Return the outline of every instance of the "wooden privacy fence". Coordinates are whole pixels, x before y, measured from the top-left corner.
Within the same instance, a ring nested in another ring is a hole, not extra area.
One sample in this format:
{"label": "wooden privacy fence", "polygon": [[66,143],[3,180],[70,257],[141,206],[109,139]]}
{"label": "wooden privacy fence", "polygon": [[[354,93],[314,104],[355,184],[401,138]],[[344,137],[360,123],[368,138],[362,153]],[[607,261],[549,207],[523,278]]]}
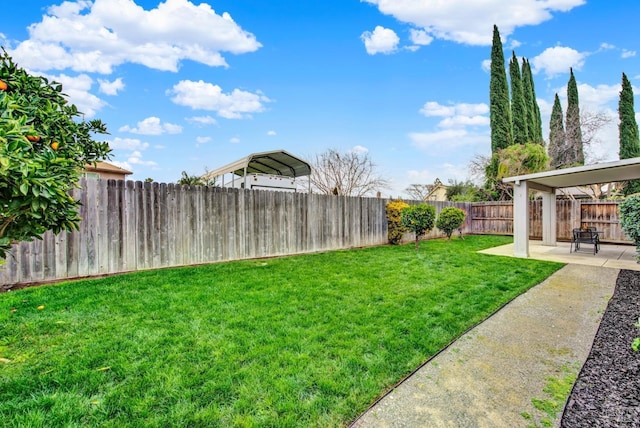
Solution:
{"label": "wooden privacy fence", "polygon": [[[83,179],[73,196],[82,202],[80,213],[82,220],[78,231],[57,234],[45,233],[43,239],[14,245],[4,265],[0,267],[0,285],[40,282],[159,268],[379,245],[387,243],[386,199],[220,188],[126,181]],[[603,241],[624,242],[617,220],[617,204],[613,202],[594,202],[558,201],[558,239],[569,239],[571,229],[585,222],[605,231]],[[512,234],[512,203],[468,203],[428,202],[435,205],[437,214],[446,206],[458,206],[468,213],[462,232],[476,234]],[[541,238],[541,203],[532,201],[531,238]],[[426,238],[444,236],[435,227]]]}
{"label": "wooden privacy fence", "polygon": [[341,197],[299,193],[214,188],[210,187],[109,180],[83,179],[73,196],[81,201],[80,215],[82,219],[79,231],[44,234],[43,239],[15,245],[4,266],[0,267],[0,284],[27,283],[193,264],[311,252],[343,248],[378,245],[387,242],[386,230],[385,199]]}
{"label": "wooden privacy fence", "polygon": [[[632,243],[625,235],[620,226],[618,215],[618,201],[591,200],[587,201],[571,200],[556,200],[556,217],[557,239],[561,241],[570,241],[572,234],[572,229],[584,226],[594,226],[602,232],[600,239],[605,242],[616,243]],[[471,227],[469,233],[480,234],[490,234],[513,235],[513,204],[509,202],[485,202],[472,204],[470,218]],[[540,200],[530,201],[530,239],[542,239],[542,204]]]}

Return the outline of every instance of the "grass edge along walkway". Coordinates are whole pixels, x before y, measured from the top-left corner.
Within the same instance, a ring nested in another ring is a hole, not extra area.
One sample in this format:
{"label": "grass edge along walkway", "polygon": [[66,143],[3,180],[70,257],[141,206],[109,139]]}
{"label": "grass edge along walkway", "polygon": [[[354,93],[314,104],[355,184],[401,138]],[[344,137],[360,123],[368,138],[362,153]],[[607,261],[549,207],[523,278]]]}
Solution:
{"label": "grass edge along walkway", "polygon": [[379,247],[126,274],[101,279],[70,282],[0,294],[0,419],[9,426],[137,426],[142,422],[147,426],[338,426],[348,424],[389,388],[465,331],[482,321],[497,309],[559,269],[562,264],[476,254],[478,250],[510,242],[512,238],[497,236],[470,236],[465,239],[423,241],[417,252],[412,245]]}

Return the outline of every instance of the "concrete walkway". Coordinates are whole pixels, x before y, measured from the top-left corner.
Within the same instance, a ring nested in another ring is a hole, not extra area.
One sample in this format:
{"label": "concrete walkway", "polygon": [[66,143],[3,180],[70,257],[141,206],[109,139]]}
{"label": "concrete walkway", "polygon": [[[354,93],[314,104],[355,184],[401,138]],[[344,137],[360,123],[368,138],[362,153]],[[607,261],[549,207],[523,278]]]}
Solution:
{"label": "concrete walkway", "polygon": [[[545,399],[549,397],[543,392],[549,377],[560,378],[564,376],[563,367],[572,367],[575,374],[587,358],[603,312],[614,290],[619,269],[570,263],[540,284],[517,298],[491,317],[463,336],[423,366],[354,422],[353,427],[525,427],[534,425],[521,415],[525,412],[541,418],[542,413],[534,408],[532,398]],[[569,254],[568,245],[564,253]]]}
{"label": "concrete walkway", "polygon": [[[571,252],[570,243],[566,242],[559,242],[554,246],[542,245],[540,241],[530,241],[529,246],[530,258],[539,260],[552,261],[573,264],[606,267],[618,269],[640,270],[640,264],[637,263],[636,254],[636,247],[631,245],[615,244],[601,244],[599,252],[594,255],[591,251],[593,247],[589,245],[584,245],[579,252]],[[513,244],[508,244],[480,251],[480,253],[513,257]]]}

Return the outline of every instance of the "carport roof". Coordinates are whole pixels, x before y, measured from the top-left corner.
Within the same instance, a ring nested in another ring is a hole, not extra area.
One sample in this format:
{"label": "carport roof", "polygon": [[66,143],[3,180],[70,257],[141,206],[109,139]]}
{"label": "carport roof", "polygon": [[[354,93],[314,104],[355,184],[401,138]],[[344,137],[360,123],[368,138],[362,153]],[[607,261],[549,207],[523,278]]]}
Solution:
{"label": "carport roof", "polygon": [[558,188],[623,181],[635,179],[640,179],[640,157],[576,167],[504,178],[502,181],[507,183],[511,182],[517,184],[523,181],[527,181],[530,187],[534,189],[547,190]]}
{"label": "carport roof", "polygon": [[254,153],[229,164],[211,171],[204,176],[210,178],[216,177],[230,173],[240,176],[247,174],[256,173],[295,177],[310,175],[311,171],[311,166],[306,162],[283,150],[275,150],[266,152]]}

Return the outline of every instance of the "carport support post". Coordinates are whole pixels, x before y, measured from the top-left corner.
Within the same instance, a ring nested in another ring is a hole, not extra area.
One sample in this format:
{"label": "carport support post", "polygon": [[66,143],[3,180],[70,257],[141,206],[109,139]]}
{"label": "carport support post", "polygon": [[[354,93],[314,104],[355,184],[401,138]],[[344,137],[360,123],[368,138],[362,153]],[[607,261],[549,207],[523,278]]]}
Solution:
{"label": "carport support post", "polygon": [[523,181],[516,181],[514,184],[514,191],[513,202],[514,206],[513,211],[514,257],[529,258],[529,209],[528,184],[526,180]]}
{"label": "carport support post", "polygon": [[556,246],[557,235],[556,224],[556,198],[555,189],[552,189],[552,192],[542,192],[542,244],[549,246]]}

